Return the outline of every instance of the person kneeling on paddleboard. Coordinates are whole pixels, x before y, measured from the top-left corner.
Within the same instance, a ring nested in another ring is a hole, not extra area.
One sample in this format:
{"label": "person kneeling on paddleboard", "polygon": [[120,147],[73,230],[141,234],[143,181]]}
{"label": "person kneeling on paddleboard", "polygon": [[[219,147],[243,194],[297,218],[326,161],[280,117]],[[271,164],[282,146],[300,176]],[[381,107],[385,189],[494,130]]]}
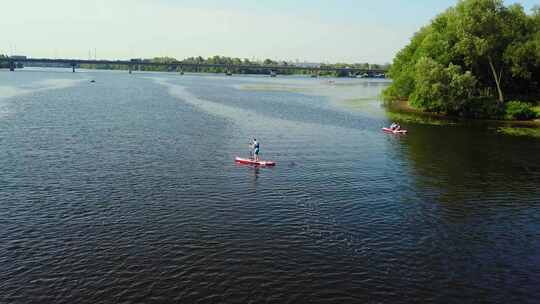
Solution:
{"label": "person kneeling on paddleboard", "polygon": [[394,122],[393,122],[390,127],[391,130],[395,131],[399,131],[401,128],[401,127],[398,123]]}
{"label": "person kneeling on paddleboard", "polygon": [[254,159],[255,161],[259,161],[259,157],[260,145],[258,141],[254,137],[252,145]]}

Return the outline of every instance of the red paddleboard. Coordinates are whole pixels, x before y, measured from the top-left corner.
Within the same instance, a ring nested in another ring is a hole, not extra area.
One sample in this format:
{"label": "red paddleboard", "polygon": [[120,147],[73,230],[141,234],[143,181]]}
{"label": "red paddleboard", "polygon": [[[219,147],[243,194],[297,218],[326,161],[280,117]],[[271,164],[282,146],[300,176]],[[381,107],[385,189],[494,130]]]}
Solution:
{"label": "red paddleboard", "polygon": [[381,129],[385,132],[396,134],[406,134],[407,132],[407,130],[393,130],[389,128],[383,128]]}
{"label": "red paddleboard", "polygon": [[235,162],[237,163],[250,165],[263,166],[275,166],[276,164],[275,162],[271,161],[257,161],[250,159],[238,157],[235,157]]}

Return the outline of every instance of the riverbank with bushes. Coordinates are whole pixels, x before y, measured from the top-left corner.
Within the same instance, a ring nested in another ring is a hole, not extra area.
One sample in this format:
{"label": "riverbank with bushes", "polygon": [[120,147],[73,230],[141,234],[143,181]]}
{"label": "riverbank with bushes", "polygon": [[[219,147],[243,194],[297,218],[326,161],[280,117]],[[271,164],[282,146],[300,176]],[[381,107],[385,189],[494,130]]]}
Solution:
{"label": "riverbank with bushes", "polygon": [[407,46],[398,53],[388,73],[393,80],[389,88],[384,91],[383,96],[387,104],[404,105],[402,101],[407,100],[407,108],[439,116],[489,120],[532,120],[540,118],[540,7],[536,7],[528,14],[520,4],[506,6],[499,0],[460,0],[456,6],[448,9],[433,19],[431,23],[418,31]]}
{"label": "riverbank with bushes", "polygon": [[408,101],[404,100],[401,100],[390,103],[386,102],[385,105],[387,116],[390,120],[405,123],[412,123],[442,126],[466,125],[475,126],[482,126],[488,129],[494,129],[499,133],[514,136],[523,136],[540,138],[540,106],[532,107],[532,110],[538,118],[521,120],[517,119],[471,119],[458,116],[451,116],[440,113],[428,112],[421,110],[410,105]]}

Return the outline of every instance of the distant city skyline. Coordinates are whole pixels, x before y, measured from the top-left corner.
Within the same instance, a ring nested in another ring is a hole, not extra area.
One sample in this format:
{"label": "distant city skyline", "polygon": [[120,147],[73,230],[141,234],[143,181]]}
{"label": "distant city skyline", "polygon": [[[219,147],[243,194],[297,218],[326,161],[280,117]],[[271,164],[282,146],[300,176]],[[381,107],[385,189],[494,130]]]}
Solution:
{"label": "distant city skyline", "polygon": [[[447,0],[435,1],[404,1],[398,0],[374,1],[336,0],[263,1],[233,0],[226,1],[212,0],[186,1],[162,0],[98,0],[92,1],[70,0],[18,0],[3,5],[4,14],[0,21],[2,31],[0,42],[0,54],[26,55],[31,57],[121,59],[168,56],[180,59],[193,56],[211,57],[215,55],[263,60],[267,58],[277,60],[309,62],[390,63],[397,51],[406,45],[414,33],[448,7],[455,5],[456,1]],[[528,12],[538,2],[528,0],[524,1],[505,1],[505,5],[520,2]]]}

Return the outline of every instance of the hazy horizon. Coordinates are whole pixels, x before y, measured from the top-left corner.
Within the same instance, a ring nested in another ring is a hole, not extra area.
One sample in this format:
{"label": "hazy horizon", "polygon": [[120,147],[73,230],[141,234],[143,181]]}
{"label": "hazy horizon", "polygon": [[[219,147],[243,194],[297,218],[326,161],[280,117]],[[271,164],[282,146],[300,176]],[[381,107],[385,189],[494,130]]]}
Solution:
{"label": "hazy horizon", "polygon": [[[457,2],[448,0],[409,2],[394,0],[372,2],[348,0],[326,1],[322,0],[280,1],[253,3],[246,0],[219,1],[215,0],[187,1],[159,0],[119,0],[109,1],[53,0],[49,1],[21,0],[3,5],[6,13],[0,21],[0,26],[5,30],[0,41],[0,54],[55,58],[108,59],[146,58],[166,56],[182,59],[193,56],[210,57],[216,55],[262,60],[266,58],[277,60],[319,62],[368,62],[381,64],[391,62],[397,51],[406,45],[413,34],[435,16]],[[522,1],[505,1],[506,4],[520,3],[529,11],[534,4],[532,0]]]}

